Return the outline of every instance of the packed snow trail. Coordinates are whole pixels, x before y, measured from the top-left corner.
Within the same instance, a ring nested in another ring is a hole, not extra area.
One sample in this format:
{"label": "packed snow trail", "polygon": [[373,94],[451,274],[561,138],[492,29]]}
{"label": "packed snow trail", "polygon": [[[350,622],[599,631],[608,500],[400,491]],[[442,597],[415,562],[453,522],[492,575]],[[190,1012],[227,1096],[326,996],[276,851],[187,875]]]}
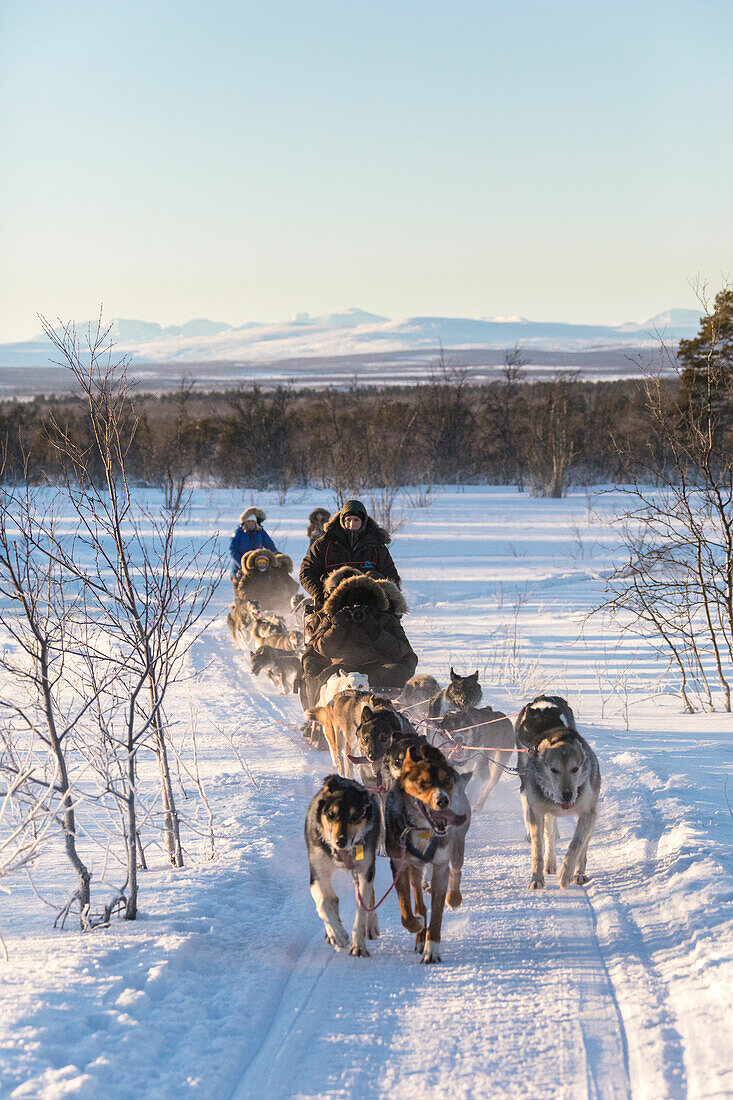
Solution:
{"label": "packed snow trail", "polygon": [[[451,661],[463,674],[479,667],[487,701],[510,713],[541,690],[567,695],[601,762],[603,781],[598,827],[589,847],[589,887],[528,893],[530,865],[514,778],[503,777],[469,831],[461,910],[445,913],[441,965],[419,966],[392,894],[378,912],[382,934],[368,959],[354,959],[328,948],[310,895],[303,826],[307,804],[331,768],[327,754],[310,751],[289,724],[301,718],[297,700],[275,695],[263,678],[251,679],[248,655],[234,652],[223,614],[191,652],[191,679],[170,700],[170,717],[180,735],[189,736],[192,703],[197,713],[198,762],[215,823],[217,859],[208,860],[207,810],[187,775],[179,776],[188,866],[173,872],[154,841],[148,847],[150,869],[141,875],[141,912],[135,924],[120,922],[91,936],[58,931],[22,875],[0,899],[0,924],[11,958],[0,967],[0,1097],[15,1100],[128,1100],[131,1096],[162,1100],[282,1097],[509,1097],[631,1097],[635,1100],[715,1100],[733,1096],[733,855],[724,781],[732,763],[729,714],[685,714],[663,680],[659,661],[640,643],[579,620],[599,596],[612,538],[581,493],[564,501],[532,501],[512,490],[477,487],[461,492],[443,489],[430,509],[413,511],[395,546],[412,611],[405,624],[424,670],[445,680]],[[272,497],[261,502],[279,518],[269,527],[296,560],[305,548],[302,499],[294,498],[282,509]],[[71,881],[59,844],[48,847],[34,872],[35,887],[54,904]],[[190,532],[203,540],[232,508],[231,493],[201,491],[191,512]],[[345,874],[338,885],[347,922],[354,911],[353,886]],[[387,860],[379,859],[377,887],[383,891],[390,881]],[[86,845],[96,876],[106,854]],[[573,823],[562,822],[562,853]],[[222,587],[222,612],[229,596],[228,580]]]}
{"label": "packed snow trail", "polygon": [[[508,1096],[557,1097],[556,1073],[547,1074],[550,1060],[571,1097],[627,1097],[629,1092],[625,1034],[595,934],[592,913],[583,890],[560,892],[552,884],[542,895],[528,894],[529,851],[523,835],[516,780],[506,777],[494,791],[484,813],[475,818],[469,833],[461,910],[446,913],[441,966],[421,967],[413,950],[414,938],[402,929],[393,895],[379,909],[381,937],[370,944],[371,958],[358,960],[327,945],[307,888],[307,864],[301,834],[307,800],[292,805],[293,819],[288,825],[300,862],[282,911],[270,914],[280,930],[288,914],[292,925],[293,968],[273,1001],[251,1007],[260,1039],[232,1096],[237,1100],[256,1097],[377,1096]],[[335,877],[345,925],[350,927],[355,901],[350,876],[342,874]],[[302,769],[314,777],[312,790],[331,768],[328,754],[315,752]],[[258,700],[248,692],[245,673],[233,668],[229,675],[241,704],[255,710]],[[263,738],[283,739],[283,726],[266,727],[275,700],[262,699]],[[391,880],[387,859],[378,860],[377,885],[382,893]]]}

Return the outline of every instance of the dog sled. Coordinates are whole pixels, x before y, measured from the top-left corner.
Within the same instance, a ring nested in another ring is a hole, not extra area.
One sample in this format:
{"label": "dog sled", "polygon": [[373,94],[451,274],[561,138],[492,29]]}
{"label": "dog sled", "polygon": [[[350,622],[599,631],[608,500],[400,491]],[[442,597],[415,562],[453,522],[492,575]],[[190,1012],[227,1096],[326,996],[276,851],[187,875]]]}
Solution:
{"label": "dog sled", "polygon": [[363,574],[355,568],[346,566],[331,573],[324,584],[325,600],[321,611],[313,615],[308,623],[308,640],[303,654],[300,690],[304,710],[316,705],[322,688],[330,677],[339,673],[359,673],[367,677],[370,690],[387,695],[398,695],[414,673],[418,660],[405,634],[401,620],[407,609],[401,590],[391,581]]}

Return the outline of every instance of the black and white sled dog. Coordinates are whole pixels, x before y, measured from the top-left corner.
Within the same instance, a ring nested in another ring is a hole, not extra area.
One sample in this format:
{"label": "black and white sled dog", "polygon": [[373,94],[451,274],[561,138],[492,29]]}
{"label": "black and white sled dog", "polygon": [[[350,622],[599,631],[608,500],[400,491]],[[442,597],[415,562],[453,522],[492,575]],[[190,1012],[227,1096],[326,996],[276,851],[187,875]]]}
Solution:
{"label": "black and white sled dog", "polygon": [[573,883],[581,886],[588,880],[585,874],[588,847],[596,822],[601,780],[599,762],[590,745],[577,731],[572,711],[566,701],[556,696],[540,696],[522,710],[517,721],[516,735],[518,751],[518,767],[521,795],[531,842],[532,874],[528,889],[541,889],[544,885],[544,874],[556,874],[555,831],[556,819],[571,815],[577,818],[576,828],[558,875],[558,884],[562,889]]}
{"label": "black and white sled dog", "polygon": [[361,899],[366,906],[374,906],[375,861],[380,825],[380,813],[376,799],[360,784],[350,779],[330,774],[308,806],[305,824],[305,835],[310,873],[310,889],[318,914],[324,923],[326,939],[337,951],[349,947],[349,955],[369,956],[365,941],[379,936],[377,913],[367,911],[358,899],[350,947],[349,937],[340,919],[339,901],[332,884],[333,871],[348,870],[357,884]]}
{"label": "black and white sled dog", "polygon": [[479,670],[468,676],[463,677],[457,674],[451,666],[450,673],[450,682],[447,687],[433,696],[426,704],[426,712],[424,716],[430,719],[437,719],[442,718],[451,711],[462,711],[472,707],[477,707],[482,697],[482,691],[479,681]]}

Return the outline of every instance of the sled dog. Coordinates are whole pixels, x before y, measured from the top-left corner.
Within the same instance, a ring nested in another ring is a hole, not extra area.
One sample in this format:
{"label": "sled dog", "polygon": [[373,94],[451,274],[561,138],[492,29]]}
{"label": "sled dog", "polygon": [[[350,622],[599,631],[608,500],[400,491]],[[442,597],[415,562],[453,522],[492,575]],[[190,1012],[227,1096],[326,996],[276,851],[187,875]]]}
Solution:
{"label": "sled dog", "polygon": [[270,613],[260,614],[252,620],[250,628],[251,640],[255,647],[264,644],[270,644],[269,640],[272,635],[283,635],[287,633],[287,627],[283,618],[275,614]]}
{"label": "sled dog", "polygon": [[539,743],[545,731],[562,726],[576,731],[576,724],[573,712],[566,700],[558,696],[540,695],[522,709],[517,719],[515,728],[517,745],[521,748],[529,750]]}
{"label": "sled dog", "polygon": [[330,751],[333,765],[342,776],[354,777],[355,773],[354,766],[348,759],[348,755],[357,755],[356,732],[363,708],[368,705],[373,707],[388,703],[372,693],[354,690],[350,690],[337,694],[325,707],[317,706],[305,711],[306,719],[314,721],[321,726]]}
{"label": "sled dog", "polygon": [[265,640],[264,644],[272,648],[278,649],[287,652],[296,652],[302,647],[303,639],[302,633],[296,630],[291,630],[283,634],[280,633],[268,635]]}
{"label": "sled dog", "polygon": [[427,706],[427,718],[436,719],[443,718],[449,711],[462,710],[477,706],[481,700],[482,690],[478,681],[479,671],[463,678],[455,672],[451,666],[450,673],[450,682],[448,686],[431,697]]}
{"label": "sled dog", "polygon": [[[456,745],[444,749],[452,765],[470,770],[472,789],[471,801],[474,812],[481,812],[489,795],[504,773],[503,765],[512,766],[515,743],[514,727],[504,713],[489,706],[480,708],[469,707],[464,711],[449,712],[440,722],[441,727],[452,736],[454,731],[460,731],[455,734]],[[492,747],[494,752],[482,751]],[[481,751],[473,751],[479,747]]]}
{"label": "sled dog", "polygon": [[[310,873],[310,890],[319,916],[324,922],[326,939],[337,951],[349,947],[349,937],[340,919],[338,898],[331,883],[334,870],[350,870],[366,907],[374,905],[375,858],[380,824],[380,813],[376,800],[360,783],[330,774],[308,806],[305,824],[305,835]],[[356,912],[349,954],[357,956],[369,956],[365,940],[379,936],[377,915],[366,911],[357,899]]]}
{"label": "sled dog", "polygon": [[[557,870],[555,847],[555,825],[558,818],[568,816],[577,817],[576,829],[558,874],[558,884],[562,889],[573,883],[583,885],[587,880],[585,873],[588,847],[596,821],[601,782],[600,768],[597,757],[589,744],[577,731],[562,721],[550,728],[545,728],[535,735],[526,753],[518,753],[518,767],[522,797],[531,840],[532,872],[529,889],[541,889],[544,885],[544,874],[555,874]],[[563,707],[556,707],[558,713],[565,714]]]}
{"label": "sled dog", "polygon": [[340,668],[337,673],[333,674],[322,687],[317,706],[327,706],[336,695],[344,691],[352,690],[369,691],[369,683],[367,674],[355,672],[346,672]]}
{"label": "sled dog", "polygon": [[260,606],[256,601],[238,600],[230,606],[227,622],[232,635],[234,645],[236,649],[242,650],[247,648],[248,637],[253,623],[260,611]]}
{"label": "sled dog", "polygon": [[441,690],[440,685],[433,676],[426,674],[418,674],[407,681],[403,690],[401,701],[414,717],[424,717],[428,715],[421,713],[424,708],[419,704],[427,704],[433,696],[439,694]]}
{"label": "sled dog", "polygon": [[300,659],[296,654],[266,645],[262,645],[251,654],[251,667],[252,675],[256,677],[262,671],[273,685],[283,694],[288,694],[292,693],[295,681],[300,672]]}
{"label": "sled dog", "polygon": [[386,752],[383,765],[383,773],[386,781],[386,785],[390,785],[398,780],[401,774],[405,757],[410,746],[420,746],[429,744],[425,735],[415,734],[393,739]]}
{"label": "sled dog", "polygon": [[[408,746],[399,778],[387,794],[385,810],[386,847],[395,879],[403,927],[417,935],[415,949],[421,952],[421,963],[440,963],[440,944],[443,912],[446,899],[450,908],[457,908],[462,902],[460,886],[466,836],[470,822],[471,811],[465,792],[465,777],[458,775],[440,751],[431,745],[412,745]],[[431,910],[429,924],[423,894],[423,870],[431,865]],[[411,909],[410,884],[414,893],[416,913]]]}

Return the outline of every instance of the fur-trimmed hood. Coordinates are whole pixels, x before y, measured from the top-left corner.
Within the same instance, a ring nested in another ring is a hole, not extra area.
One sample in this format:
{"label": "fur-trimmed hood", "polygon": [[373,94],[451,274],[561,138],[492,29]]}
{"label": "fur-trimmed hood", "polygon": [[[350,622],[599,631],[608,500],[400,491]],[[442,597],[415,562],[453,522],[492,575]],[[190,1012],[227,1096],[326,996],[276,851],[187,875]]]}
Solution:
{"label": "fur-trimmed hood", "polygon": [[407,612],[407,606],[400,590],[394,583],[388,580],[378,580],[358,573],[346,567],[334,573],[333,579],[342,574],[341,579],[334,584],[323,608],[323,613],[330,618],[343,608],[359,604],[380,612],[389,613],[400,616]]}
{"label": "fur-trimmed hood", "polygon": [[252,506],[244,510],[244,512],[240,515],[239,522],[241,526],[247,519],[256,519],[258,527],[265,521],[266,515],[262,509]]}
{"label": "fur-trimmed hood", "polygon": [[[389,544],[391,540],[389,534],[374,521],[371,517],[367,516],[366,522],[360,531],[357,543],[373,544],[378,543],[385,545]],[[339,541],[346,542],[346,533],[341,524],[341,512],[337,512],[324,525],[324,537]]]}
{"label": "fur-trimmed hood", "polygon": [[325,577],[323,583],[323,591],[326,598],[333,594],[335,590],[342,581],[349,577],[364,575],[359,568],[348,565],[344,565],[334,570]]}
{"label": "fur-trimmed hood", "polygon": [[281,571],[290,574],[293,568],[293,563],[291,558],[284,554],[263,548],[252,550],[243,555],[241,561],[241,569],[243,576],[258,572],[255,562],[258,558],[265,557],[269,561],[268,571],[273,570]]}
{"label": "fur-trimmed hood", "polygon": [[309,524],[321,526],[328,522],[331,516],[331,512],[329,510],[322,507],[316,507],[310,514],[308,518]]}

